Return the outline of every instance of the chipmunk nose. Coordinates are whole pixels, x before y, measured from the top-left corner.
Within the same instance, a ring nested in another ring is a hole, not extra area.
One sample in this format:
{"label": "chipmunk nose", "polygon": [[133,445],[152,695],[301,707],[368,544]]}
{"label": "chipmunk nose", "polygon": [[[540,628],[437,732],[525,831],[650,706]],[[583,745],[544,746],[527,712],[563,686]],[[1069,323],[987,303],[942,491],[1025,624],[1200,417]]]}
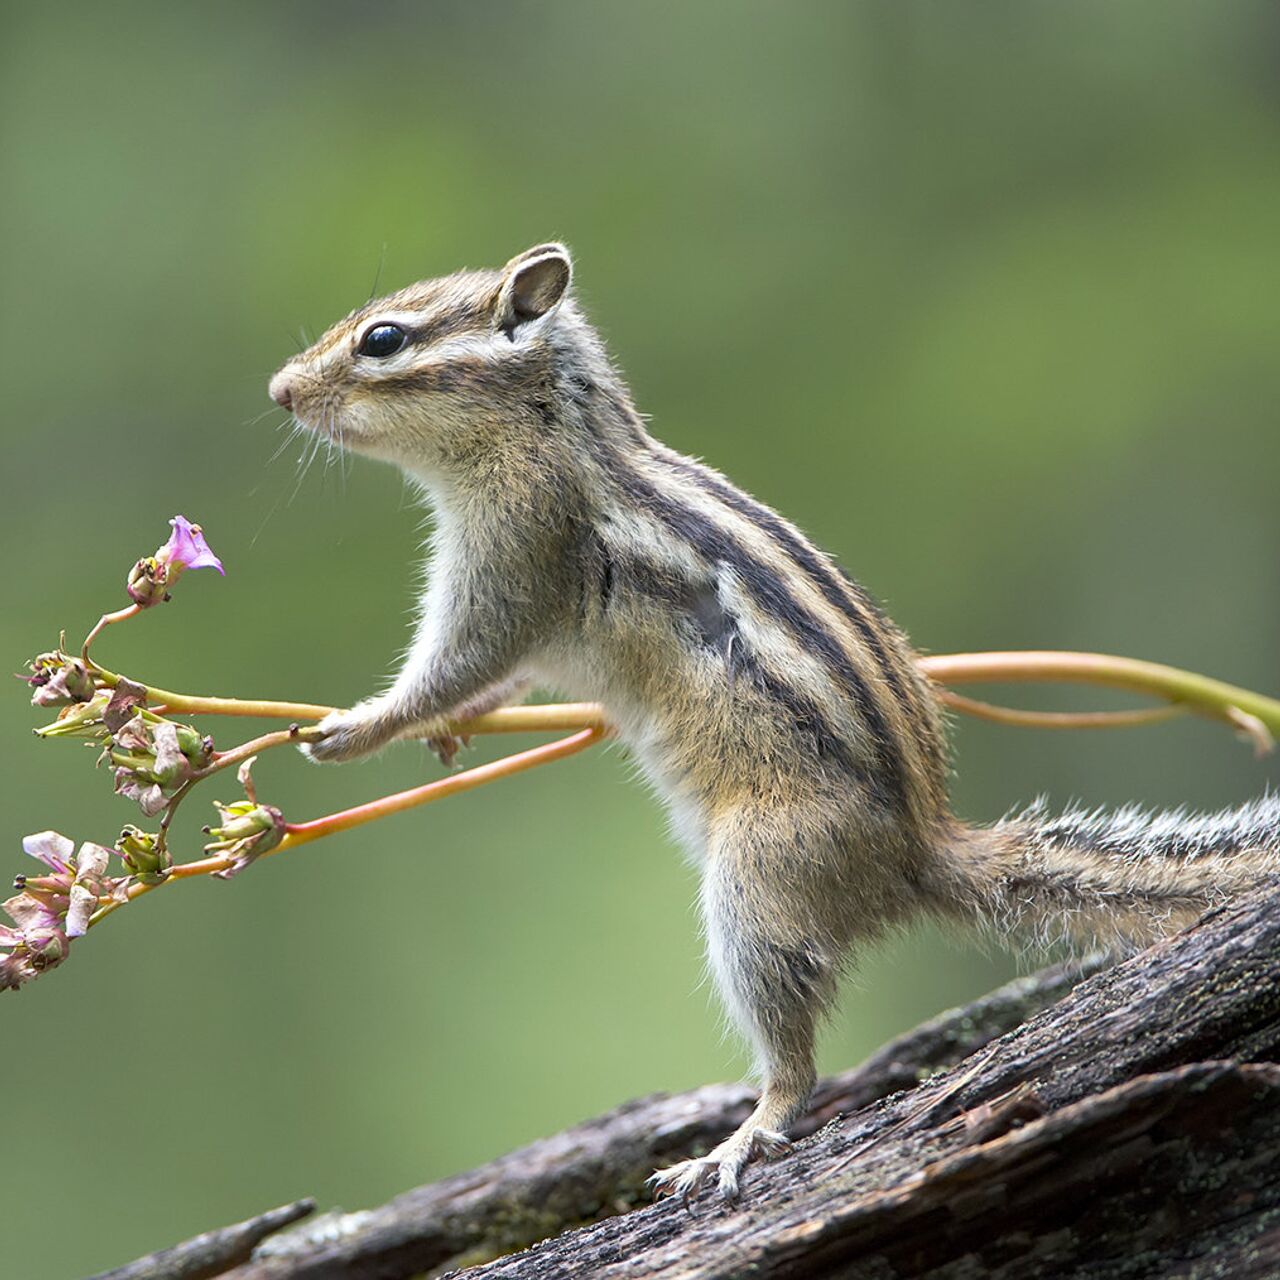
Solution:
{"label": "chipmunk nose", "polygon": [[292,411],[292,390],[288,378],[282,373],[277,373],[270,381],[268,391],[271,398],[286,411]]}

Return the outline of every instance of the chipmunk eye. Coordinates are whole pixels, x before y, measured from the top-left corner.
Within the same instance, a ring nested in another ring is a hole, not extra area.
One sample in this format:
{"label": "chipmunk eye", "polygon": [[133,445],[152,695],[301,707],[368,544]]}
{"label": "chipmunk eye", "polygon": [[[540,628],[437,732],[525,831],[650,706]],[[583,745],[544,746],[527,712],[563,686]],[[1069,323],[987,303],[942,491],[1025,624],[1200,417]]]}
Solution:
{"label": "chipmunk eye", "polygon": [[408,341],[408,332],[398,324],[377,324],[365,333],[358,348],[358,354],[379,358],[389,357],[402,349]]}

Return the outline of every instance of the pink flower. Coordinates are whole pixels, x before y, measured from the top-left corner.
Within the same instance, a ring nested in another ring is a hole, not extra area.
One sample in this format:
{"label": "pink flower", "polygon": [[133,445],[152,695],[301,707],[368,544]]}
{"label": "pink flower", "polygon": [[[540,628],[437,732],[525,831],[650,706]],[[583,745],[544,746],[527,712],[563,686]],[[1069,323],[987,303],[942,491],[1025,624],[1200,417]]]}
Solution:
{"label": "pink flower", "polygon": [[152,556],[139,560],[132,569],[126,584],[127,593],[135,603],[144,608],[166,601],[169,597],[168,588],[173,585],[184,570],[191,568],[213,567],[221,574],[225,573],[221,562],[208,546],[200,526],[179,515],[171,520],[172,532],[167,542]]}
{"label": "pink flower", "polygon": [[69,904],[69,885],[64,893],[58,894],[46,889],[25,887],[22,892],[4,901],[0,906],[18,927],[16,931],[6,926],[0,926],[0,945],[13,945],[36,934],[63,931],[62,917]]}
{"label": "pink flower", "polygon": [[206,567],[212,567],[225,576],[225,572],[219,559],[210,549],[204,537],[201,526],[189,522],[185,517],[178,515],[170,521],[173,530],[167,543],[156,552],[156,560],[169,567],[168,582],[172,582],[182,570]]}

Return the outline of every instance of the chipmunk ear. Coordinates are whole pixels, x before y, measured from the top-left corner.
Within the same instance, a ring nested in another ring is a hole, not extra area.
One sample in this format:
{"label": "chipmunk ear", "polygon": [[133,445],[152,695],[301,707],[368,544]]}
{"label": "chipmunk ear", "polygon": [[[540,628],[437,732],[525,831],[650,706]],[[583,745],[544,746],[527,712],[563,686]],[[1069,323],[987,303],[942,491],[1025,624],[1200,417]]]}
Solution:
{"label": "chipmunk ear", "polygon": [[516,256],[504,268],[496,305],[497,324],[511,337],[517,326],[545,315],[559,303],[568,288],[572,273],[572,264],[568,249],[556,242],[534,247]]}

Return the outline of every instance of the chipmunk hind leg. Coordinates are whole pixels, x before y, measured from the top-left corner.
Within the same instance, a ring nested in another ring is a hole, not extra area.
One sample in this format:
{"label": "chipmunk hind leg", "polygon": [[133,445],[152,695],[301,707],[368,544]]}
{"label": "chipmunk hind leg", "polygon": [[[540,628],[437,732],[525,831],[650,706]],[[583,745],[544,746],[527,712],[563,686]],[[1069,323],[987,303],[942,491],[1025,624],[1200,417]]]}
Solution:
{"label": "chipmunk hind leg", "polygon": [[655,1173],[650,1181],[656,1191],[688,1197],[714,1178],[723,1197],[736,1197],[742,1168],[755,1156],[769,1158],[783,1153],[790,1145],[783,1131],[805,1110],[815,1080],[814,1045],[817,1024],[834,999],[840,956],[815,925],[812,903],[796,887],[804,882],[804,871],[795,866],[795,850],[749,837],[719,844],[709,851],[701,895],[710,966],[728,1015],[754,1047],[763,1087],[758,1106],[737,1130],[704,1157],[688,1160]]}

